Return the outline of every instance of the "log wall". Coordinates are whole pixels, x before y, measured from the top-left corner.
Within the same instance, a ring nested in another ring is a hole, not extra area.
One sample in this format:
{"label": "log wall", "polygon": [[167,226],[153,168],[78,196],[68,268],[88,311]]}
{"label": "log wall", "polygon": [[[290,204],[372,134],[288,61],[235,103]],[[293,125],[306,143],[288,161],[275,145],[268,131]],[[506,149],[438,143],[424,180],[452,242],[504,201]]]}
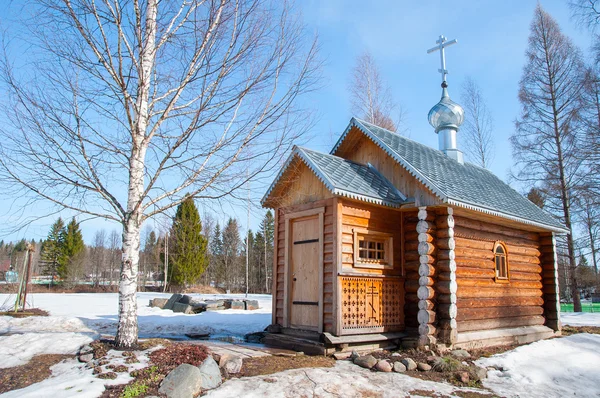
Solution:
{"label": "log wall", "polygon": [[457,291],[458,287],[456,282],[457,268],[455,257],[456,242],[454,238],[454,227],[453,208],[438,209],[436,220],[436,242],[438,246],[437,277],[435,288],[437,295],[438,304],[437,308],[438,324],[437,337],[439,341],[445,344],[454,344],[457,339],[457,315],[458,311],[457,304]]}
{"label": "log wall", "polygon": [[[537,325],[545,324],[542,282],[541,250],[540,235],[536,233],[479,221],[455,213],[453,235],[455,243],[456,283],[457,328],[458,332]],[[494,245],[498,240],[506,245],[509,271],[509,281],[497,282],[495,278]],[[452,306],[452,289],[440,285],[438,303]],[[444,279],[451,268],[447,262],[439,260],[440,279]],[[443,232],[438,234],[437,244],[442,249],[449,246]],[[440,260],[443,256],[440,249]]]}
{"label": "log wall", "polygon": [[[404,212],[403,220],[404,238],[404,261],[405,283],[405,305],[404,307],[406,331],[411,334],[417,334],[419,323],[417,319],[419,308],[419,300],[417,293],[420,286],[419,281],[420,256],[418,252],[419,240],[418,238],[417,225],[419,221],[417,211]],[[436,258],[428,255],[427,259],[432,261]]]}
{"label": "log wall", "polygon": [[560,303],[557,264],[556,241],[553,234],[545,234],[540,237],[540,242],[541,260],[543,288],[545,325],[557,332],[561,330],[560,317]]}
{"label": "log wall", "polygon": [[417,215],[419,220],[417,224],[418,242],[419,266],[418,270],[419,278],[419,287],[417,293],[419,310],[417,314],[419,339],[418,344],[422,346],[436,343],[436,335],[437,313],[435,298],[436,273],[435,262],[437,251],[435,240],[436,235],[435,214],[435,210],[430,211],[425,207],[420,207]]}

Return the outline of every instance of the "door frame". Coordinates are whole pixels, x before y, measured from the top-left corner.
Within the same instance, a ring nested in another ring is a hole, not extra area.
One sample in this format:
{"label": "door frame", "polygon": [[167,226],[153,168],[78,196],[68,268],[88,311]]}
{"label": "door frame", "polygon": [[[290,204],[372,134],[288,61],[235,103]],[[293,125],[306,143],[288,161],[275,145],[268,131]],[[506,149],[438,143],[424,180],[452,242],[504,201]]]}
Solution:
{"label": "door frame", "polygon": [[311,209],[285,214],[285,227],[284,276],[284,293],[283,324],[284,327],[290,327],[290,321],[289,317],[291,302],[291,289],[290,266],[290,255],[292,247],[290,232],[291,221],[295,219],[318,215],[319,242],[318,261],[319,298],[318,313],[318,332],[323,333],[323,254],[324,218],[325,207],[319,207]]}

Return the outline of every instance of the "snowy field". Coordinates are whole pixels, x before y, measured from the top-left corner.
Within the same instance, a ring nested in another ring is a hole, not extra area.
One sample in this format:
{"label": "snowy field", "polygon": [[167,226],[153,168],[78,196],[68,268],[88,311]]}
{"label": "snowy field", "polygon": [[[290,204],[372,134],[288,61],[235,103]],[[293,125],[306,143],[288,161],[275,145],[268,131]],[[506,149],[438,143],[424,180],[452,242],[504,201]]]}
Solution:
{"label": "snowy field", "polygon": [[[490,368],[489,375],[483,386],[495,394],[506,397],[600,397],[600,373],[596,370],[600,362],[600,335],[578,334],[572,336],[536,342],[501,354],[479,360],[477,364]],[[51,316],[23,318],[0,317],[0,369],[25,364],[35,355],[46,353],[75,354],[80,346],[104,335],[114,334],[116,328],[118,299],[116,294],[33,294],[27,297],[31,305],[49,311]],[[435,391],[446,396],[459,396],[470,390],[445,384],[419,380],[400,374],[387,374],[371,372],[352,365],[348,362],[339,361],[334,368],[290,370],[272,375],[230,380],[209,395],[215,397],[249,397],[342,396],[347,397],[376,396],[387,397],[408,395],[413,390]],[[185,333],[211,333],[212,337],[232,336],[240,338],[247,333],[263,330],[271,321],[271,297],[267,295],[250,295],[250,299],[257,299],[261,308],[256,311],[224,310],[193,315],[177,314],[171,311],[148,307],[148,300],[157,297],[169,297],[169,294],[151,293],[138,293],[140,337],[184,338]],[[3,394],[1,398],[53,396],[60,397],[96,397],[102,393],[104,381],[94,377],[91,370],[73,359],[53,366],[53,377],[24,389]],[[564,324],[575,326],[600,326],[600,313],[565,313],[561,319]],[[192,296],[205,299],[226,298],[243,298],[243,295],[197,295]],[[0,306],[10,298],[6,295],[0,295]]]}

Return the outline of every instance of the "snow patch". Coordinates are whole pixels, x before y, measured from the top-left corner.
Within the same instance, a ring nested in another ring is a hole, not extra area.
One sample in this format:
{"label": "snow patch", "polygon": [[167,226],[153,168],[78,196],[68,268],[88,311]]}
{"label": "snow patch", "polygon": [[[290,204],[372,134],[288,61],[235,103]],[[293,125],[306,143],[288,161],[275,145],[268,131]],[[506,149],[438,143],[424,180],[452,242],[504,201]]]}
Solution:
{"label": "snow patch", "polygon": [[595,326],[600,327],[600,313],[585,313],[581,312],[577,313],[566,313],[562,312],[560,317],[563,325],[578,326]]}

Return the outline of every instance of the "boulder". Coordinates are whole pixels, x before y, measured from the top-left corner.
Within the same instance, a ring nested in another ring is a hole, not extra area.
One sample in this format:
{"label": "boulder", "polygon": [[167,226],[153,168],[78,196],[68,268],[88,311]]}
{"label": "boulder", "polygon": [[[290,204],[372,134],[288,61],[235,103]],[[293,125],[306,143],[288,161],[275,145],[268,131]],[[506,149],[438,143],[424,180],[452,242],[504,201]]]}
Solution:
{"label": "boulder", "polygon": [[193,308],[191,305],[177,302],[178,303],[174,303],[173,308],[172,307],[173,312],[188,314],[192,314],[194,313]]}
{"label": "boulder", "polygon": [[188,304],[192,304],[190,303],[194,300],[193,299],[191,296],[187,295],[184,295],[178,300],[179,303]]}
{"label": "boulder", "polygon": [[202,302],[194,302],[190,304],[194,313],[200,313],[206,311],[206,303]]}
{"label": "boulder", "polygon": [[86,354],[93,352],[93,348],[88,344],[81,346],[79,350],[79,355]]}
{"label": "boulder", "polygon": [[163,308],[164,309],[172,310],[175,303],[176,303],[184,296],[180,294],[173,294],[168,300],[165,304]]}
{"label": "boulder", "polygon": [[209,355],[198,368],[199,368],[201,377],[201,386],[203,390],[207,390],[215,388],[219,386],[222,382],[222,378],[219,366],[215,361],[212,356]]}
{"label": "boulder", "polygon": [[453,350],[449,353],[453,356],[460,359],[466,359],[471,357],[469,353],[466,350],[460,349],[456,350]]}
{"label": "boulder", "polygon": [[251,333],[247,334],[244,336],[244,340],[249,343],[258,343],[258,344],[262,343],[262,339],[265,337],[266,333],[264,332],[254,332],[256,333]]}
{"label": "boulder", "polygon": [[391,356],[394,357],[400,357],[401,355],[400,353],[396,352],[394,353],[392,353]]}
{"label": "boulder", "polygon": [[424,363],[418,363],[417,365],[417,369],[424,372],[429,371],[432,369],[432,366],[428,364]]}
{"label": "boulder", "polygon": [[233,300],[232,302],[231,300],[230,308],[234,310],[245,310],[245,306],[243,301],[237,300]]}
{"label": "boulder", "polygon": [[94,359],[93,354],[94,353],[87,353],[83,354],[80,354],[78,358],[79,362],[83,363],[87,363],[93,360]]}
{"label": "boulder", "polygon": [[206,302],[206,307],[207,309],[212,308],[223,307],[224,309],[224,300],[212,300]]}
{"label": "boulder", "polygon": [[231,354],[223,354],[219,360],[219,367],[225,370],[229,374],[236,374],[240,372],[243,364],[242,358]]}
{"label": "boulder", "polygon": [[355,350],[354,350],[351,353],[350,358],[353,362],[356,358],[360,357],[360,354]]}
{"label": "boulder", "polygon": [[481,380],[486,379],[487,377],[487,369],[482,367],[476,366],[475,367],[475,373],[478,379]]}
{"label": "boulder", "polygon": [[165,298],[155,298],[151,300],[150,301],[150,307],[158,307],[156,308],[164,309],[165,306],[169,300]]}
{"label": "boulder", "polygon": [[393,368],[389,361],[382,359],[383,360],[379,360],[375,366],[375,369],[382,372],[391,372]]}
{"label": "boulder", "polygon": [[194,397],[200,393],[202,388],[202,378],[200,370],[198,367],[188,364],[181,364],[169,373],[161,383],[158,392],[165,395],[169,398],[190,398]]}
{"label": "boulder", "polygon": [[245,300],[245,309],[248,310],[255,310],[259,309],[259,304],[257,300]]}
{"label": "boulder", "polygon": [[268,333],[272,333],[276,334],[281,333],[281,325],[279,324],[272,324],[268,326],[266,326],[268,327],[264,330],[268,332]]}
{"label": "boulder", "polygon": [[364,356],[360,356],[355,359],[354,360],[354,364],[355,364],[364,368],[370,369],[374,367],[378,362],[378,360],[371,355],[368,355]]}
{"label": "boulder", "polygon": [[406,372],[407,368],[406,367],[403,363],[399,362],[395,362],[393,366],[393,370],[394,372],[401,373]]}
{"label": "boulder", "polygon": [[349,352],[337,352],[333,354],[333,357],[337,360],[343,360],[350,359],[351,355],[351,353]]}
{"label": "boulder", "polygon": [[401,360],[401,363],[408,369],[406,370],[412,371],[416,369],[417,369],[417,365],[415,361],[413,359],[409,358],[405,358]]}
{"label": "boulder", "polygon": [[459,371],[461,372],[457,372],[455,376],[457,380],[465,384],[469,383],[470,379],[469,374],[467,371]]}

